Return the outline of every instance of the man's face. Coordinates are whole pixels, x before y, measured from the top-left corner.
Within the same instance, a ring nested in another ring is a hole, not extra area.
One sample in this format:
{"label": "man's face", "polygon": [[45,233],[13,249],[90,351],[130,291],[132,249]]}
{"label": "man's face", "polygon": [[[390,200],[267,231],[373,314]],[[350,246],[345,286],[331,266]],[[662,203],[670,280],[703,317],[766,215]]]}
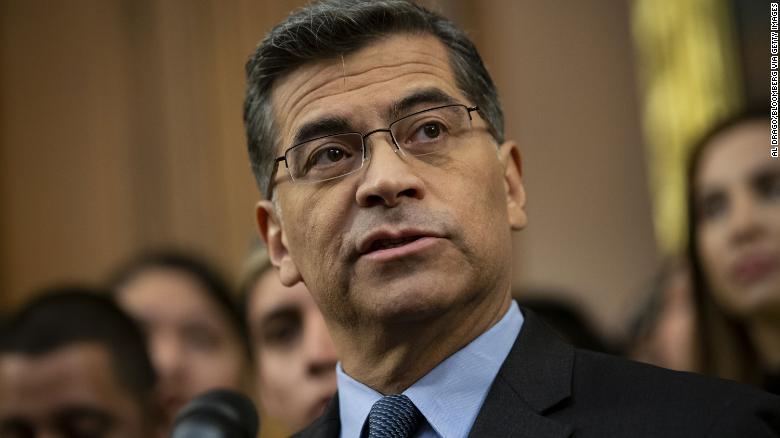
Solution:
{"label": "man's face", "polygon": [[247,312],[248,323],[255,352],[255,367],[258,383],[258,395],[264,409],[268,414],[281,421],[292,430],[301,429],[323,413],[326,406],[336,391],[336,352],[322,315],[305,286],[301,283],[289,288],[281,284],[276,271],[272,269],[265,272],[255,283],[250,293]]}
{"label": "man's face", "polygon": [[152,436],[150,422],[140,404],[119,381],[106,348],[96,344],[84,343],[64,347],[40,356],[10,354],[0,355],[0,438],[30,437],[106,437],[146,438]]}
{"label": "man's face", "polygon": [[[367,138],[370,160],[356,173],[325,182],[292,184],[287,176],[283,165],[274,177],[281,218],[275,217],[270,203],[261,201],[257,218],[268,243],[273,261],[280,266],[281,280],[289,286],[303,279],[328,319],[335,319],[342,325],[371,320],[421,320],[458,305],[466,306],[480,296],[509,290],[511,246],[509,230],[523,228],[526,220],[522,207],[525,198],[520,180],[520,156],[514,143],[508,142],[498,146],[488,133],[486,122],[474,112],[472,126],[458,147],[443,153],[420,157],[395,152],[388,133],[378,132]],[[272,96],[282,146],[275,154],[281,156],[304,126],[327,119],[347,122],[337,130],[364,132],[386,127],[401,116],[452,102],[473,105],[457,87],[445,47],[434,36],[402,34],[381,39],[348,56],[305,65],[276,82]],[[415,97],[437,95],[446,96],[448,100]],[[412,105],[401,105],[403,101],[420,100]]]}

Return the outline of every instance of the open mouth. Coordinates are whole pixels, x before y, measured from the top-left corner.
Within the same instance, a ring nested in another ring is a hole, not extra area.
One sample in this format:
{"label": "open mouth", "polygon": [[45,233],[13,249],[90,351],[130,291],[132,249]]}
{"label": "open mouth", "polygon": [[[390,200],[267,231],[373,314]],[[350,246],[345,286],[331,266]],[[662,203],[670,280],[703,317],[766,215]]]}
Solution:
{"label": "open mouth", "polygon": [[417,234],[400,237],[382,237],[366,243],[365,248],[361,253],[363,257],[374,262],[387,262],[412,256],[428,250],[442,240],[441,238],[423,234]]}
{"label": "open mouth", "polygon": [[419,239],[425,236],[411,236],[409,237],[400,238],[394,239],[379,239],[373,242],[372,243],[369,248],[368,253],[376,251],[395,248],[406,245]]}
{"label": "open mouth", "polygon": [[444,235],[435,231],[420,229],[407,228],[405,229],[378,229],[364,236],[359,242],[356,249],[359,256],[374,262],[387,262],[412,256],[428,250],[446,239]]}

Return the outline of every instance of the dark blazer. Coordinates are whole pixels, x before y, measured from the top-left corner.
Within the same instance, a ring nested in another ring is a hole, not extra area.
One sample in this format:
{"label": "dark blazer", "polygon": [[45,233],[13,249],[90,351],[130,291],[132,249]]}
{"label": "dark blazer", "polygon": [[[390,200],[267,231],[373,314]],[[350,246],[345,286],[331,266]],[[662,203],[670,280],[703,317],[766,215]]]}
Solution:
{"label": "dark blazer", "polygon": [[[705,377],[690,373],[676,372],[611,356],[573,348],[560,339],[532,313],[524,310],[525,324],[492,385],[468,437],[517,437],[540,438],[587,437],[601,438],[618,437],[728,437],[743,438],[780,437],[780,398],[740,384]],[[295,436],[310,438],[338,438],[340,429],[338,395],[321,417]]]}

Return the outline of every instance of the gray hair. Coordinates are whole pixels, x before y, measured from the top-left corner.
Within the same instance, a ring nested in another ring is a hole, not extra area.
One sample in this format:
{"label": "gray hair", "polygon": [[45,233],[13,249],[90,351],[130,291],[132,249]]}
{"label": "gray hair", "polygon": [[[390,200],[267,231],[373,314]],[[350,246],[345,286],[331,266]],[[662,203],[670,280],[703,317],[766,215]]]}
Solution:
{"label": "gray hair", "polygon": [[451,21],[414,3],[404,0],[326,0],[311,4],[294,12],[271,30],[259,44],[246,65],[247,87],[244,106],[244,120],[248,141],[249,157],[258,187],[263,195],[267,193],[278,137],[271,100],[271,91],[275,80],[309,62],[332,58],[355,52],[381,37],[391,34],[408,32],[434,35],[447,47],[457,86],[479,108],[482,116],[488,124],[490,132],[498,143],[503,143],[503,115],[495,86],[474,45],[465,33]]}

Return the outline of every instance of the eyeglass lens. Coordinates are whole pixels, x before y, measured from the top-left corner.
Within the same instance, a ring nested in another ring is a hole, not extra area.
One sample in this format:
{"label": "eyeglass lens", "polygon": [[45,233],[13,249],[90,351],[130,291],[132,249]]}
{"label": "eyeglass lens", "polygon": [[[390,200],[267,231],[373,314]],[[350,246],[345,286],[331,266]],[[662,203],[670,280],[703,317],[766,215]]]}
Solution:
{"label": "eyeglass lens", "polygon": [[[305,142],[290,148],[286,153],[287,166],[294,181],[321,181],[334,178],[348,174],[361,168],[364,160],[364,135],[357,133],[343,133],[324,137]],[[407,116],[392,123],[390,129],[393,142],[407,154],[419,156],[441,152],[453,146],[471,126],[469,113],[466,107],[458,104],[423,111]]]}

